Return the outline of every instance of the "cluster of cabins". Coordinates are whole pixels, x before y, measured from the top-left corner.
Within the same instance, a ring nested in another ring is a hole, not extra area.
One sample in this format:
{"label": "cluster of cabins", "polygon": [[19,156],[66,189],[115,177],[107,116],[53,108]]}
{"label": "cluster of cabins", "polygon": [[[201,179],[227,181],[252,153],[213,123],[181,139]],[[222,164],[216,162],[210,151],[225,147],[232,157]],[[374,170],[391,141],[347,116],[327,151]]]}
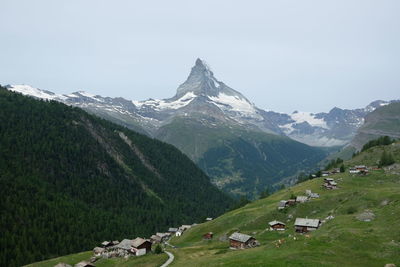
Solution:
{"label": "cluster of cabins", "polygon": [[278,204],[278,210],[282,210],[288,207],[293,206],[298,203],[304,203],[314,198],[318,198],[320,197],[318,193],[314,193],[310,190],[306,190],[306,194],[303,196],[295,196],[297,197],[292,199],[286,200],[281,200]]}
{"label": "cluster of cabins", "polygon": [[367,166],[363,165],[357,165],[353,167],[350,167],[349,169],[349,173],[354,174],[367,175],[369,172],[369,170]]}
{"label": "cluster of cabins", "polygon": [[197,224],[191,225],[183,225],[177,228],[169,228],[167,232],[158,232],[150,237],[150,239],[147,239],[138,237],[132,240],[130,239],[125,239],[120,242],[118,241],[106,241],[102,242],[100,246],[93,248],[94,256],[91,260],[92,263],[96,261],[99,257],[106,258],[122,257],[137,256],[141,256],[151,252],[153,244],[157,244],[165,242],[173,235],[177,236],[181,236],[185,230],[186,231]]}
{"label": "cluster of cabins", "polygon": [[324,182],[323,186],[324,188],[329,190],[336,189],[337,189],[337,182],[332,178],[324,178]]}
{"label": "cluster of cabins", "polygon": [[[230,245],[230,249],[242,249],[253,248],[259,246],[260,244],[255,238],[249,235],[237,232],[235,232],[229,237]],[[296,233],[307,233],[311,231],[317,230],[321,225],[321,221],[318,219],[300,218],[296,218],[294,225]],[[286,230],[286,224],[280,221],[275,220],[270,222],[269,221],[270,230],[281,231]]]}
{"label": "cluster of cabins", "polygon": [[150,240],[138,237],[132,240],[128,239],[121,240],[121,242],[117,241],[104,241],[99,247],[95,247],[93,250],[95,257],[111,258],[116,257],[142,256],[146,254],[151,251],[152,243]]}

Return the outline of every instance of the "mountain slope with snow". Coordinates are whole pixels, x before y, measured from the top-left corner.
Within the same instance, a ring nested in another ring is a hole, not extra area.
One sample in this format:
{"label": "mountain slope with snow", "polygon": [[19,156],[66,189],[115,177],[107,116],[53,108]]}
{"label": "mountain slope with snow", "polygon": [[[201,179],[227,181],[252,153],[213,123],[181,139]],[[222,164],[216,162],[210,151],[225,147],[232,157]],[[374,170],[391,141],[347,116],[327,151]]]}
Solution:
{"label": "mountain slope with snow", "polygon": [[[324,147],[343,146],[349,143],[364,122],[364,117],[377,108],[391,102],[376,101],[361,109],[348,110],[335,107],[327,113],[296,112],[289,114],[266,111],[257,107],[243,95],[216,78],[208,65],[202,59],[197,59],[186,80],[177,89],[175,96],[167,99],[151,99],[140,101],[94,95],[83,91],[61,95],[24,85],[7,86],[9,90],[42,99],[59,101],[69,105],[80,107],[91,113],[132,129],[175,145],[205,170],[221,188],[228,185],[233,191],[246,194],[250,192],[260,192],[266,184],[281,178],[281,174],[292,175],[313,162],[308,160],[316,155],[324,156],[316,150],[303,160],[307,163],[289,171],[271,168],[267,170],[262,170],[274,156],[279,158],[280,162],[286,162],[291,158],[289,153],[282,157],[278,155],[277,146],[272,148],[265,140],[277,139],[279,143],[287,143],[287,137],[310,146]],[[245,162],[260,161],[256,176],[250,173],[248,165],[237,163],[245,157]],[[295,141],[284,148],[289,151],[291,146],[293,151],[308,150],[307,146],[300,148]],[[225,157],[224,162],[220,162],[216,165],[209,159],[221,153],[225,153],[220,157]],[[251,175],[253,189],[241,190],[245,182],[249,183],[248,179]],[[265,137],[249,138],[256,135]],[[269,182],[259,181],[256,179],[264,179]]]}

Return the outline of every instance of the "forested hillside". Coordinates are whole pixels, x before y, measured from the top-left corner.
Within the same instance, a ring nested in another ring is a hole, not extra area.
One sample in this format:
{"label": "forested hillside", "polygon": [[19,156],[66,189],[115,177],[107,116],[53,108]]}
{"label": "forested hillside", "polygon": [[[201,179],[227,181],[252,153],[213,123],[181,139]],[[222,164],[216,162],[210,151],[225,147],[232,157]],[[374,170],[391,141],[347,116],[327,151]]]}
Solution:
{"label": "forested hillside", "polygon": [[78,108],[73,108],[57,102],[45,102],[10,92],[1,86],[0,91],[0,193],[3,199],[0,203],[1,215],[0,228],[2,232],[0,239],[0,266],[19,266],[23,264],[70,253],[90,249],[100,241],[112,239],[133,238],[137,236],[147,236],[156,231],[165,231],[167,227],[185,223],[194,223],[208,216],[216,216],[228,208],[231,202],[230,198],[211,185],[208,177],[183,154],[172,146],[137,133],[90,115]]}

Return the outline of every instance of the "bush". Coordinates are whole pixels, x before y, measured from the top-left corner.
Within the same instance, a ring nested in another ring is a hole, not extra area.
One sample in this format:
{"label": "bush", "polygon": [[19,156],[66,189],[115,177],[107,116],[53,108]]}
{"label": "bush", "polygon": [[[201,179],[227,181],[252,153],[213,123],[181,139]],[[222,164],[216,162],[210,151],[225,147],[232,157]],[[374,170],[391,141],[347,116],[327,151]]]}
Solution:
{"label": "bush", "polygon": [[159,254],[163,252],[163,250],[160,244],[157,244],[157,245],[154,252],[156,253],[154,254]]}
{"label": "bush", "polygon": [[353,214],[357,212],[357,208],[353,206],[349,207],[347,210],[347,214]]}

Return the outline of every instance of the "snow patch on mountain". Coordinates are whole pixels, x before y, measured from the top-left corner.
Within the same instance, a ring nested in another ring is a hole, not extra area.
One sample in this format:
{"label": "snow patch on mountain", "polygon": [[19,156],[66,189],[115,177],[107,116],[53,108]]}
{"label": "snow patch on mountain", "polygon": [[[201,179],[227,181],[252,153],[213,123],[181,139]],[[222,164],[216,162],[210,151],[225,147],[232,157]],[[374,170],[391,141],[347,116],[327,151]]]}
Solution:
{"label": "snow patch on mountain", "polygon": [[296,122],[294,123],[299,123],[306,122],[312,126],[319,127],[326,129],[329,129],[324,119],[320,119],[315,117],[315,114],[308,112],[296,112],[291,114],[291,118]]}
{"label": "snow patch on mountain", "polygon": [[168,102],[170,101],[164,100],[157,100],[151,99],[143,101],[132,101],[132,102],[136,107],[141,108],[144,106],[149,106],[155,109],[159,110],[170,109],[174,109],[174,110],[182,108],[189,104],[196,96],[193,92],[188,92],[180,98],[174,101]]}
{"label": "snow patch on mountain", "polygon": [[58,95],[54,93],[36,88],[32,87],[28,85],[13,85],[9,87],[9,90],[20,93],[24,95],[32,96],[37,98],[49,100],[62,100],[66,99],[66,97],[62,95]]}
{"label": "snow patch on mountain", "polygon": [[223,111],[232,111],[237,112],[245,116],[249,117],[253,117],[262,118],[259,114],[258,116],[255,106],[251,103],[244,99],[243,99],[236,95],[228,95],[223,93],[219,93],[216,97],[212,96],[208,96],[212,103],[216,105]]}

